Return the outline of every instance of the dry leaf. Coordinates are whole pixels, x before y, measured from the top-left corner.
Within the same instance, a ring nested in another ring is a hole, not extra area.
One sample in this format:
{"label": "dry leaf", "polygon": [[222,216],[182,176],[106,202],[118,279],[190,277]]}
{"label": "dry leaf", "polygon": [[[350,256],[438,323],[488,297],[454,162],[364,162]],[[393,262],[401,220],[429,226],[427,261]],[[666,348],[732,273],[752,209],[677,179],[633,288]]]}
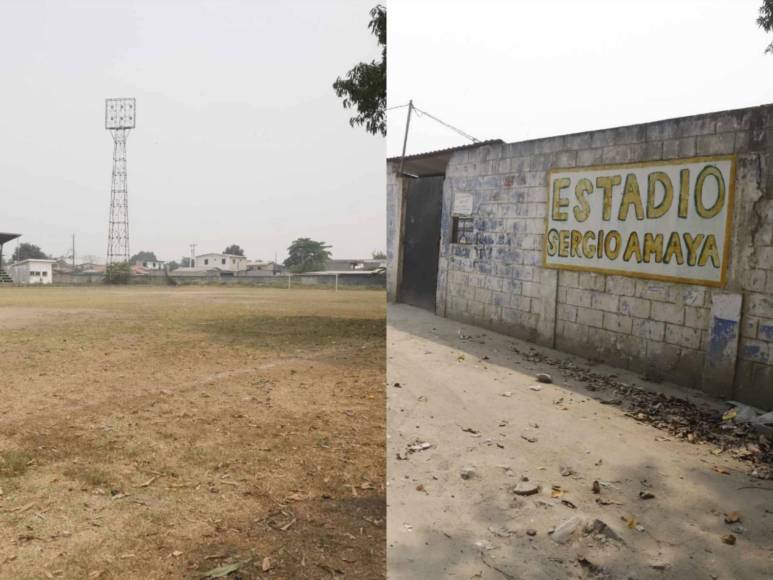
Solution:
{"label": "dry leaf", "polygon": [[218,567],[211,570],[205,573],[203,577],[212,578],[220,578],[227,577],[231,572],[235,572],[242,566],[249,562],[249,560],[243,561]]}
{"label": "dry leaf", "polygon": [[721,538],[722,542],[729,545],[734,545],[736,542],[736,537],[732,534],[722,535]]}
{"label": "dry leaf", "polygon": [[724,514],[724,520],[726,524],[731,524],[736,523],[741,521],[741,517],[740,513],[736,511],[732,511]]}
{"label": "dry leaf", "polygon": [[269,557],[265,557],[262,562],[261,568],[263,572],[266,572],[272,569],[272,563]]}

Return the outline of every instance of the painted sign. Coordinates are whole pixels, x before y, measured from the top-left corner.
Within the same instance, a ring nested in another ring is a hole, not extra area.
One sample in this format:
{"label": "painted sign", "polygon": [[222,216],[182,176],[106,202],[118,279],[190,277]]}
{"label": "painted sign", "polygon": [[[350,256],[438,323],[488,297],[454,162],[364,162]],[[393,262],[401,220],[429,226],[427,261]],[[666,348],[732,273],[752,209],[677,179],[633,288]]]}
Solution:
{"label": "painted sign", "polygon": [[467,216],[472,215],[473,209],[473,198],[472,194],[466,193],[456,193],[454,197],[453,208],[452,213],[455,215],[460,215]]}
{"label": "painted sign", "polygon": [[660,280],[720,286],[725,285],[735,183],[735,156],[721,156],[684,159],[668,161],[551,170],[548,179],[548,200],[544,254],[544,266],[551,268],[597,272]]}

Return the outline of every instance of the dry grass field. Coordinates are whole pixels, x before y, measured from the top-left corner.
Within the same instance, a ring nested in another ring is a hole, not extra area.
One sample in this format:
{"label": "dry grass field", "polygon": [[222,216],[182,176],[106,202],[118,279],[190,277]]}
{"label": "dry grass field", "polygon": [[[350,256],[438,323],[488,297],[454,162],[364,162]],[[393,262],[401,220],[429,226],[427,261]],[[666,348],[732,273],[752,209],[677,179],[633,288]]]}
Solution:
{"label": "dry grass field", "polygon": [[385,296],[377,291],[278,290],[247,288],[14,288],[0,289],[0,576],[4,578],[196,578],[223,576],[232,566],[229,578],[383,578],[385,574]]}

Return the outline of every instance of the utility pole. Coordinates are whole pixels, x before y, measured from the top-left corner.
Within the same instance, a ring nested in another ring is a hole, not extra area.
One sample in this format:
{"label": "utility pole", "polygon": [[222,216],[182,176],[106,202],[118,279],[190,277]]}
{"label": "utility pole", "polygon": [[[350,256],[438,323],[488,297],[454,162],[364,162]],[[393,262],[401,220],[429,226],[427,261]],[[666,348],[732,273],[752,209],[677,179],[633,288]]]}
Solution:
{"label": "utility pole", "polygon": [[412,100],[413,99],[409,100],[407,117],[403,143],[402,154],[399,172],[400,177],[404,176],[403,175],[403,169],[406,151],[407,141],[410,123],[413,106]]}
{"label": "utility pole", "polygon": [[74,272],[75,270],[76,264],[75,243],[75,235],[73,232],[72,237],[72,268]]}
{"label": "utility pole", "polygon": [[191,268],[195,267],[195,251],[197,244],[193,243],[191,244],[190,245],[190,257],[191,261],[190,266]]}

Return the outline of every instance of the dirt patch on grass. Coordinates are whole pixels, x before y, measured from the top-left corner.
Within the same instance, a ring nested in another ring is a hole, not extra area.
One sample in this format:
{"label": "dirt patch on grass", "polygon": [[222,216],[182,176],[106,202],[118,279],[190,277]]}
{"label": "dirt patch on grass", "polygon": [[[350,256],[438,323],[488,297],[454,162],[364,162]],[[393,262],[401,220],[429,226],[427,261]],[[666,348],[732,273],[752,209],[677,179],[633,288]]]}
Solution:
{"label": "dirt patch on grass", "polygon": [[81,317],[100,315],[106,315],[107,313],[91,309],[34,308],[36,307],[7,307],[0,307],[0,331],[26,328],[35,325],[61,323],[66,320],[72,320]]}
{"label": "dirt patch on grass", "polygon": [[[0,402],[0,562],[4,574],[17,578],[195,578],[220,565],[240,563],[232,578],[321,578],[342,573],[351,578],[385,578],[384,397],[385,346],[384,293],[222,288],[152,290],[99,288],[0,293],[0,313],[31,303],[57,322],[45,329],[33,324],[6,334],[0,347],[3,363]],[[91,313],[74,324],[68,316],[87,305]]]}

